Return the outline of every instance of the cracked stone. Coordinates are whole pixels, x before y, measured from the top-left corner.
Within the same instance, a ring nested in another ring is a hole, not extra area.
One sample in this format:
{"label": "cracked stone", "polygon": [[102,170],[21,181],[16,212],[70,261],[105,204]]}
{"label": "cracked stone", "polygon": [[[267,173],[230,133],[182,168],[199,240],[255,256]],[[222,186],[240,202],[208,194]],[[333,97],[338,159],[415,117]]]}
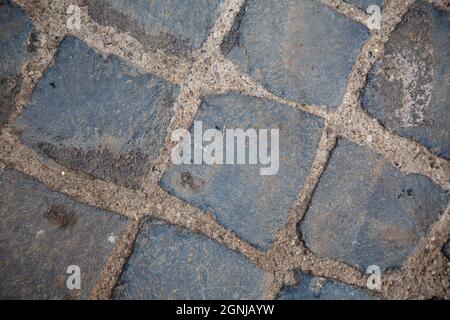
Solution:
{"label": "cracked stone", "polygon": [[318,2],[309,0],[301,1],[283,0],[279,1],[261,0],[248,0],[238,28],[235,29],[237,33],[235,47],[226,56],[239,66],[243,72],[250,74],[256,81],[262,84],[270,91],[280,96],[302,102],[317,104],[324,104],[332,108],[337,108],[342,100],[348,78],[355,60],[362,46],[369,34],[367,28],[341,15],[333,9]]}
{"label": "cracked stone", "polygon": [[88,2],[90,16],[101,25],[110,25],[123,32],[127,32],[151,50],[162,50],[167,53],[178,55],[190,55],[193,50],[200,48],[207,38],[220,14],[220,6],[223,0],[157,0],[151,1],[129,0],[92,0]]}
{"label": "cracked stone", "polygon": [[311,276],[300,272],[297,275],[299,279],[298,285],[286,287],[280,292],[278,299],[281,300],[371,300],[375,298],[370,294],[369,290],[365,290],[333,280]]}
{"label": "cracked stone", "polygon": [[364,94],[363,105],[368,112],[379,120],[383,125],[400,134],[411,138],[428,147],[439,156],[450,158],[450,114],[447,109],[450,102],[450,17],[448,13],[437,10],[432,6],[419,2],[411,7],[392,34],[386,46],[386,54],[383,59],[377,61],[370,73],[367,87]]}
{"label": "cracked stone", "polygon": [[188,299],[263,299],[273,279],[273,275],[258,268],[243,256],[202,235],[157,220],[147,220],[143,224],[135,244],[134,251],[127,264],[121,279],[113,294],[113,299]]}
{"label": "cracked stone", "polygon": [[156,159],[165,140],[167,128],[173,113],[172,105],[178,92],[178,87],[153,75],[143,73],[138,69],[123,62],[115,56],[104,57],[75,38],[69,37],[62,41],[53,66],[49,68],[34,90],[31,100],[15,124],[15,128],[22,142],[36,150],[42,155],[64,165],[107,181],[112,181],[127,187],[138,188],[142,179],[149,170],[152,162]]}
{"label": "cracked stone", "polygon": [[[323,121],[314,116],[284,105],[279,105],[257,98],[232,93],[225,95],[207,97],[196,117],[195,121],[202,121],[204,130],[211,128],[220,130],[241,128],[245,130],[249,128],[262,129],[279,129],[280,168],[276,174],[264,176],[260,174],[261,165],[236,165],[231,164],[215,165],[193,165],[189,164],[173,165],[164,174],[161,181],[161,186],[170,193],[205,211],[212,212],[216,218],[223,226],[236,232],[238,236],[260,248],[267,249],[271,246],[277,233],[286,224],[288,214],[308,176],[323,129]],[[248,144],[246,151],[248,155]]]}
{"label": "cracked stone", "polygon": [[31,20],[24,10],[9,0],[0,1],[0,99],[0,128],[7,120],[13,106],[13,99],[20,89],[22,79],[21,78],[22,67],[34,56],[34,50],[30,43],[34,28]]}
{"label": "cracked stone", "polygon": [[382,271],[400,268],[407,256],[414,250],[422,236],[427,234],[433,224],[444,210],[449,199],[448,193],[437,186],[427,177],[415,174],[405,176],[383,158],[368,149],[344,140],[339,140],[311,201],[310,207],[300,227],[306,245],[316,254],[336,259],[365,270],[370,265],[378,265]]}
{"label": "cracked stone", "polygon": [[[69,197],[50,190],[42,184],[14,170],[6,170],[0,177],[0,299],[87,299],[113,248],[112,244],[108,242],[108,237],[111,233],[120,234],[127,224],[127,218],[78,203]],[[70,275],[65,273],[69,265],[78,265],[81,271],[81,290],[69,290],[65,282]]]}

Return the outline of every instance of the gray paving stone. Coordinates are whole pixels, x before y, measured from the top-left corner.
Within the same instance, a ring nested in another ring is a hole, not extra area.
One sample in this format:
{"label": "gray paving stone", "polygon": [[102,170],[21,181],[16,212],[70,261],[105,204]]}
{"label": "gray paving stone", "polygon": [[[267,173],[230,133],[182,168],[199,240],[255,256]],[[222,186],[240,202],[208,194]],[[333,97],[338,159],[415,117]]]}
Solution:
{"label": "gray paving stone", "polygon": [[358,146],[345,140],[339,140],[337,147],[332,153],[331,158],[314,194],[309,209],[300,227],[306,244],[316,254],[337,259],[366,270],[369,265],[378,265],[383,270],[399,267],[416,246],[422,236],[424,236],[446,207],[448,199],[448,193],[440,189],[424,176],[414,174],[406,176],[389,164],[385,159],[364,147]]}
{"label": "gray paving stone", "polygon": [[374,5],[378,6],[378,7],[382,8],[384,4],[384,0],[349,0],[345,1],[364,10],[365,12],[369,6]]}
{"label": "gray paving stone", "polygon": [[285,287],[280,293],[278,299],[281,300],[371,300],[375,298],[370,294],[369,290],[365,290],[329,279],[321,278],[308,275],[299,272],[297,275],[299,282],[297,286]]}
{"label": "gray paving stone", "polygon": [[151,1],[131,0],[92,0],[88,2],[90,15],[100,24],[113,26],[122,31],[127,32],[151,49],[159,49],[175,55],[189,55],[191,51],[200,48],[206,39],[219,16],[222,0],[155,0]]}
{"label": "gray paving stone", "polygon": [[369,34],[367,28],[346,18],[333,9],[321,4],[317,1],[306,0],[302,1],[284,0],[279,1],[261,0],[248,0],[237,33],[235,47],[226,56],[240,66],[243,71],[249,74],[275,94],[302,102],[327,105],[335,109],[342,100],[347,80],[356,57]]}
{"label": "gray paving stone", "polygon": [[232,94],[206,98],[195,121],[203,121],[203,129],[214,128],[221,130],[241,128],[245,130],[249,128],[262,129],[279,129],[280,166],[277,174],[264,176],[260,174],[261,165],[239,165],[235,164],[213,165],[193,165],[189,164],[173,165],[163,175],[161,185],[164,189],[178,197],[206,211],[212,212],[221,224],[237,233],[242,238],[263,249],[267,249],[272,245],[275,235],[286,223],[289,210],[296,199],[308,176],[323,128],[323,121],[316,117],[283,105],[272,104],[264,100],[233,93]]}
{"label": "gray paving stone", "polygon": [[141,179],[150,168],[150,164],[158,155],[166,136],[166,130],[173,112],[172,106],[179,88],[151,74],[142,74],[141,71],[123,62],[114,56],[104,57],[76,38],[68,37],[62,42],[54,65],[48,69],[34,91],[30,102],[15,125],[21,139],[26,144],[58,162],[75,169],[83,171],[97,178],[115,182],[128,187],[138,188]]}
{"label": "gray paving stone", "polygon": [[[40,183],[14,170],[7,170],[0,177],[0,299],[63,299],[88,298],[91,290],[114,246],[107,238],[111,236],[119,236],[127,222],[126,218],[101,210],[78,203],[66,196],[50,190]],[[69,265],[79,265],[81,272],[81,290],[69,290],[66,286],[66,281],[69,276],[66,271]]]}
{"label": "gray paving stone", "polygon": [[392,35],[386,46],[386,54],[384,58],[376,63],[370,74],[368,84],[364,95],[363,104],[367,111],[377,118],[387,127],[401,134],[416,140],[427,146],[438,155],[450,158],[450,115],[449,111],[450,97],[450,16],[446,13],[437,10],[433,6],[418,2],[407,13]]}
{"label": "gray paving stone", "polygon": [[148,220],[143,223],[134,248],[133,254],[130,258],[118,286],[115,290],[113,298],[118,299],[258,299],[263,299],[272,280],[272,275],[258,268],[254,265],[241,254],[231,250],[204,236],[189,231],[185,229],[154,220]]}
{"label": "gray paving stone", "polygon": [[0,96],[0,128],[6,121],[11,111],[13,99],[20,89],[21,81],[21,69],[26,62],[33,57],[34,53],[33,40],[34,34],[32,22],[24,10],[15,4],[8,0],[0,1]]}

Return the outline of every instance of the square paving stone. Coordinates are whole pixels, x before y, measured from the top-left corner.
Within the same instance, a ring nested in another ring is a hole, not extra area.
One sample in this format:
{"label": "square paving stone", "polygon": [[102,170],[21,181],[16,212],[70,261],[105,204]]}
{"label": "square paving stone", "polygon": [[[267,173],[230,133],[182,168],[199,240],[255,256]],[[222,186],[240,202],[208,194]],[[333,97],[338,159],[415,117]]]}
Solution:
{"label": "square paving stone", "polygon": [[49,68],[34,90],[31,100],[15,124],[17,130],[22,141],[42,154],[73,169],[80,170],[97,178],[115,182],[126,187],[138,188],[142,179],[150,168],[150,164],[157,158],[166,136],[166,131],[173,113],[173,103],[178,91],[178,87],[151,74],[144,74],[138,69],[123,62],[115,56],[104,57],[76,38],[68,37],[62,43],[53,66]]}
{"label": "square paving stone", "polygon": [[273,278],[271,274],[258,268],[242,255],[223,246],[205,236],[197,234],[182,228],[154,220],[147,220],[143,224],[136,242],[133,254],[130,258],[118,286],[114,292],[113,299],[185,299],[189,300],[208,299],[264,299]]}
{"label": "square paving stone", "polygon": [[449,110],[450,100],[450,15],[422,2],[418,2],[409,9],[402,21],[393,32],[386,46],[386,53],[383,59],[377,61],[370,73],[367,87],[364,94],[363,105],[368,112],[380,120],[384,125],[400,134],[416,140],[425,145],[438,155],[450,158],[450,114]]}
{"label": "square paving stone", "polygon": [[123,32],[127,32],[149,48],[155,50],[159,49],[174,55],[190,55],[191,51],[200,48],[205,41],[219,16],[222,0],[153,0],[149,1],[135,0],[92,0],[88,2],[90,16],[100,24],[112,26]]}
{"label": "square paving stone", "polygon": [[339,140],[315,192],[304,220],[301,225],[301,231],[306,244],[313,252],[319,255],[337,259],[365,270],[370,265],[377,265],[382,270],[399,268],[408,255],[413,251],[422,236],[426,235],[433,224],[446,207],[449,198],[448,193],[437,186],[427,177],[415,174],[405,176],[384,159],[367,148],[362,147],[345,140]]}
{"label": "square paving stone", "polygon": [[[87,298],[102,270],[114,246],[111,239],[119,236],[127,223],[127,218],[115,214],[78,203],[67,196],[50,190],[42,184],[14,170],[7,170],[0,177],[0,299],[64,299]],[[65,272],[70,265],[80,266],[81,276],[81,290],[67,288],[66,281],[70,275]]]}
{"label": "square paving stone", "polygon": [[369,34],[366,27],[350,20],[331,8],[321,4],[317,1],[306,0],[302,1],[284,0],[277,1],[265,0],[248,0],[237,31],[236,43],[233,49],[227,54],[228,58],[241,67],[242,71],[249,74],[257,81],[266,86],[268,90],[280,96],[302,102],[327,105],[332,108],[336,108],[341,103],[349,74],[360,50]]}
{"label": "square paving stone", "polygon": [[11,111],[13,99],[20,89],[21,83],[21,70],[25,63],[34,56],[33,38],[35,35],[32,22],[24,10],[15,4],[8,0],[4,0],[0,2],[0,97],[0,128],[6,121]]}
{"label": "square paving stone", "polygon": [[333,280],[316,277],[304,274],[300,272],[297,275],[299,279],[299,282],[297,286],[291,286],[283,288],[278,297],[279,300],[371,300],[375,298],[370,294],[369,290],[362,289]]}
{"label": "square paving stone", "polygon": [[[293,202],[297,199],[300,191],[308,176],[323,129],[323,120],[285,105],[279,105],[257,98],[232,93],[226,95],[207,97],[195,119],[202,122],[204,130],[214,128],[223,131],[229,129],[279,129],[279,171],[273,175],[261,175],[260,169],[267,166],[258,164],[252,165],[247,164],[199,165],[192,164],[172,165],[163,176],[160,184],[165,190],[203,210],[212,212],[221,224],[237,233],[239,237],[263,249],[268,249],[272,244],[276,234],[284,225]],[[248,155],[248,144],[245,151]]]}

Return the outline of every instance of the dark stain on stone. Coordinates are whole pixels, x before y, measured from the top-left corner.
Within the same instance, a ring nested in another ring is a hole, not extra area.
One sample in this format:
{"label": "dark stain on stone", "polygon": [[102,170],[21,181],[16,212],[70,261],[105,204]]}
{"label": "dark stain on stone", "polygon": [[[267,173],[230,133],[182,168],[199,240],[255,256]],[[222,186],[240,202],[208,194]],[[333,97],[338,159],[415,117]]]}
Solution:
{"label": "dark stain on stone", "polygon": [[54,204],[44,213],[44,217],[50,222],[54,225],[60,228],[65,228],[71,226],[75,224],[77,220],[74,212],[69,210],[64,206],[59,204]]}
{"label": "dark stain on stone", "polygon": [[147,32],[144,27],[140,26],[136,21],[131,19],[113,8],[101,0],[91,0],[88,7],[90,16],[98,23],[101,25],[110,25],[121,31],[128,33],[136,39],[148,49],[154,51],[160,49],[165,52],[177,56],[191,56],[191,50],[187,41],[175,38],[175,37],[167,33],[160,33],[157,35],[152,35]]}
{"label": "dark stain on stone", "polygon": [[27,52],[33,53],[36,52],[37,46],[38,48],[37,43],[39,42],[36,30],[34,29],[33,29],[30,34],[29,37],[27,44]]}
{"label": "dark stain on stone", "polygon": [[141,178],[145,175],[148,170],[147,166],[149,162],[148,156],[138,149],[124,154],[115,154],[107,148],[99,148],[95,150],[91,150],[85,151],[74,147],[58,146],[47,143],[40,143],[38,148],[50,158],[60,164],[68,167],[74,170],[80,170],[93,177],[134,189],[139,189]]}
{"label": "dark stain on stone", "polygon": [[53,88],[56,88],[56,86],[55,82],[51,82],[49,85]]}
{"label": "dark stain on stone", "polygon": [[183,171],[180,175],[181,182],[180,182],[182,187],[184,188],[188,188],[192,191],[195,192],[199,191],[200,187],[199,186],[196,182],[191,173],[187,171]]}

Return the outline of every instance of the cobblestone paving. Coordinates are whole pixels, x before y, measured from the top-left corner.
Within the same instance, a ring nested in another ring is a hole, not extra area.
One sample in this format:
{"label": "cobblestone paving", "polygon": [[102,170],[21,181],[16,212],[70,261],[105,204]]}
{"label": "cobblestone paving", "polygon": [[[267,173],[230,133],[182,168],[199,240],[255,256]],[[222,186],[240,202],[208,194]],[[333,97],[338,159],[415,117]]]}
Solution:
{"label": "cobblestone paving", "polygon": [[[167,1],[75,0],[0,0],[0,298],[29,299],[450,299],[450,208],[449,112],[450,97],[450,4],[445,0],[308,0],[300,1],[212,0]],[[259,165],[171,165],[172,131],[181,128],[192,130],[194,120],[201,120],[206,128],[278,128],[280,132],[280,171],[274,176],[259,176]],[[370,264],[381,267],[381,289],[368,289],[366,269]],[[66,268],[77,264],[81,270],[81,289],[68,289]],[[368,5],[382,6],[381,29],[368,29]],[[74,17],[69,5],[80,7],[80,29],[68,28],[67,20]]]}

